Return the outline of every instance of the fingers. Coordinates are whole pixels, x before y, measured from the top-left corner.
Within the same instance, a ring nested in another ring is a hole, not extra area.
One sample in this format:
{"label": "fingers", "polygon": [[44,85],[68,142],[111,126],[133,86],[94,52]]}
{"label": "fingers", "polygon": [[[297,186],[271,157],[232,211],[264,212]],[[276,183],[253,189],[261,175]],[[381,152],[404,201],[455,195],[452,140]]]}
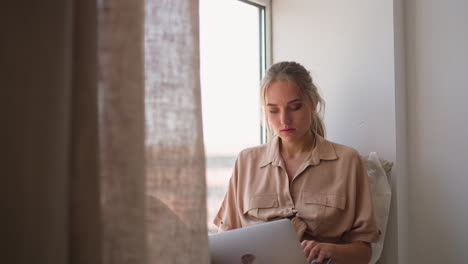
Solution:
{"label": "fingers", "polygon": [[317,242],[309,240],[304,240],[303,242],[302,240],[301,246],[303,247],[305,256],[307,257],[307,261],[310,262],[314,259],[318,251],[317,245],[320,243],[317,243]]}
{"label": "fingers", "polygon": [[322,263],[325,258],[327,257],[325,251],[323,250],[321,250],[318,255],[317,261],[318,263]]}
{"label": "fingers", "polygon": [[314,246],[315,241],[310,241],[304,240],[301,244],[301,245],[303,248],[305,254],[307,257],[310,253],[310,252]]}
{"label": "fingers", "polygon": [[323,243],[319,243],[314,241],[304,240],[301,244],[302,247],[309,263],[313,260],[316,259],[317,264],[318,263],[322,263],[324,259],[332,257],[331,256],[331,248],[326,247],[330,244]]}
{"label": "fingers", "polygon": [[[321,247],[319,243],[316,243],[315,245],[310,252],[308,258],[308,262],[309,262],[317,258],[317,255],[318,257],[320,253],[322,248]],[[321,263],[319,260],[318,263]]]}

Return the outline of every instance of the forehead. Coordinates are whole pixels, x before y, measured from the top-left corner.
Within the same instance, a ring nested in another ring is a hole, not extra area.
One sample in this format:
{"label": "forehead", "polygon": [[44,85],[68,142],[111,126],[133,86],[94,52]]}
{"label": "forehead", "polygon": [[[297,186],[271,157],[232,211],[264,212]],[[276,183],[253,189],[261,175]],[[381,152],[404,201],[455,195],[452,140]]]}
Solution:
{"label": "forehead", "polygon": [[290,81],[276,81],[269,85],[265,93],[265,102],[268,104],[286,104],[290,101],[296,99],[303,99],[303,96],[296,87],[294,83]]}

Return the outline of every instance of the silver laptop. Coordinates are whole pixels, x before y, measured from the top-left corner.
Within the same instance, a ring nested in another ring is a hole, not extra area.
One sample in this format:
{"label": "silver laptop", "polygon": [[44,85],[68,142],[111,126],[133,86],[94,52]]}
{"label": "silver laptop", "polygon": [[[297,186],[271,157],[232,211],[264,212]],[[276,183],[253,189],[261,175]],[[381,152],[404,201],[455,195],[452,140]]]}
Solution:
{"label": "silver laptop", "polygon": [[291,222],[288,218],[276,221],[270,222],[209,235],[209,244],[211,256],[211,264],[307,264],[306,258],[297,235]]}

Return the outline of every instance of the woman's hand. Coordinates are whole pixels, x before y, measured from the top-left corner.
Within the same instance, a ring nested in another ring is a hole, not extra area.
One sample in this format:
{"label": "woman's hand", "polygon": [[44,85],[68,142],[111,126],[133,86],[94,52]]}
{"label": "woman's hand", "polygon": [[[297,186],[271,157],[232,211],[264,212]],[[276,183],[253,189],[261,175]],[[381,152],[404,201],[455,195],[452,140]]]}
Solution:
{"label": "woman's hand", "polygon": [[302,247],[309,263],[316,258],[318,263],[322,263],[323,260],[331,258],[334,254],[336,244],[325,243],[321,243],[311,240],[304,240],[301,244]]}
{"label": "woman's hand", "polygon": [[313,260],[316,259],[318,263],[322,263],[324,259],[333,258],[333,262],[339,263],[356,264],[366,264],[370,261],[372,253],[370,243],[364,242],[359,241],[346,244],[342,244],[320,243],[315,241],[309,240],[304,240],[301,244],[304,250],[306,256],[309,263]]}

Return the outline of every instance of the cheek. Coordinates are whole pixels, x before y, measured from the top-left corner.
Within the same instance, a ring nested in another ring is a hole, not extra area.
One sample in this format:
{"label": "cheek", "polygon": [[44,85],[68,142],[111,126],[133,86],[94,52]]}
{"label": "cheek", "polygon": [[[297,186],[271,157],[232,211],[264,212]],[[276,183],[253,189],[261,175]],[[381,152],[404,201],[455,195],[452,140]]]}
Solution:
{"label": "cheek", "polygon": [[302,125],[307,128],[310,127],[312,120],[312,115],[309,113],[303,113],[297,117],[298,123]]}
{"label": "cheek", "polygon": [[276,117],[273,115],[269,115],[267,116],[268,122],[270,125],[271,126],[274,128],[276,128],[278,126],[279,122],[278,118],[274,118]]}
{"label": "cheek", "polygon": [[312,118],[312,115],[310,113],[306,113],[302,116],[302,120],[305,122],[311,122]]}

